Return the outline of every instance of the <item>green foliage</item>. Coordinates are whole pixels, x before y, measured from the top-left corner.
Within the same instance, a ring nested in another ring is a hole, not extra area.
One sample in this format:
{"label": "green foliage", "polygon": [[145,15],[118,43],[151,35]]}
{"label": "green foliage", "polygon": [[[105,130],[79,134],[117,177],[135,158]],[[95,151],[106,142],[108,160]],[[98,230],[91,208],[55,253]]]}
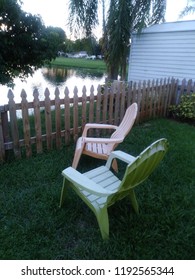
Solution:
{"label": "green foliage", "polygon": [[194,93],[190,95],[189,94],[185,94],[181,96],[181,100],[179,104],[177,105],[171,105],[169,108],[169,110],[172,116],[176,118],[178,118],[183,121],[187,121],[194,122],[195,124],[195,93]]}
{"label": "green foliage", "polygon": [[0,83],[5,84],[12,83],[14,78],[18,76],[24,78],[32,74],[35,70],[43,65],[47,59],[49,61],[56,57],[59,44],[65,39],[65,35],[62,37],[62,30],[51,27],[46,28],[43,24],[41,18],[37,16],[34,16],[21,10],[19,3],[15,0],[8,0],[1,3],[0,16],[0,51],[1,49],[0,58]]}
{"label": "green foliage", "polygon": [[65,43],[62,49],[61,50],[67,53],[78,52],[82,51],[86,51],[88,55],[97,55],[101,54],[101,50],[100,46],[97,42],[95,38],[92,36],[89,37],[80,39],[73,41],[72,41],[68,39],[65,40]]}

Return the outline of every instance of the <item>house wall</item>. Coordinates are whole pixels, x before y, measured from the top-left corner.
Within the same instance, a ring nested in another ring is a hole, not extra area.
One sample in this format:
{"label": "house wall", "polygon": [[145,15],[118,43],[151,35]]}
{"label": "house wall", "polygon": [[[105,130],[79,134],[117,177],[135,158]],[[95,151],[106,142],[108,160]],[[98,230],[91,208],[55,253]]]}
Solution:
{"label": "house wall", "polygon": [[188,23],[188,25],[183,24],[183,30],[181,30],[182,22],[177,23],[157,25],[150,28],[146,28],[144,32],[139,35],[133,33],[132,42],[129,59],[129,64],[128,81],[139,81],[173,77],[180,80],[185,78],[195,80],[195,21],[192,21],[194,30],[187,30],[192,28],[192,24]]}

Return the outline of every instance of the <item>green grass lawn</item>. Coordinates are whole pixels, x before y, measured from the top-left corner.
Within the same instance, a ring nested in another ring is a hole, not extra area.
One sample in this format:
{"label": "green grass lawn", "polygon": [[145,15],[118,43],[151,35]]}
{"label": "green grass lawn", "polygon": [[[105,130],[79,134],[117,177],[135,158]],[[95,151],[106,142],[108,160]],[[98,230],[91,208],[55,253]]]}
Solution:
{"label": "green grass lawn", "polygon": [[[147,122],[133,127],[131,132],[122,144],[118,148],[135,156],[154,141],[162,137],[167,138],[170,144],[170,148],[163,161],[147,181],[135,189],[140,208],[140,215],[135,215],[127,198],[109,208],[110,232],[110,238],[107,243],[102,240],[94,214],[79,198],[73,191],[69,189],[67,199],[62,209],[58,208],[62,183],[61,171],[71,164],[74,152],[74,144],[57,151],[52,151],[26,159],[10,162],[0,166],[0,203],[1,207],[0,218],[0,238],[1,242],[0,251],[0,259],[47,259],[51,260],[64,259],[101,259],[105,260],[116,259],[195,259],[195,128],[189,125],[165,119],[160,119]],[[99,165],[104,162],[83,156],[77,169],[84,171]]]}
{"label": "green grass lawn", "polygon": [[75,68],[73,67],[80,68],[95,69],[100,71],[106,71],[106,65],[104,61],[102,60],[92,60],[81,58],[72,58],[58,57],[50,63],[52,64],[50,65],[55,66],[59,66],[68,67]]}

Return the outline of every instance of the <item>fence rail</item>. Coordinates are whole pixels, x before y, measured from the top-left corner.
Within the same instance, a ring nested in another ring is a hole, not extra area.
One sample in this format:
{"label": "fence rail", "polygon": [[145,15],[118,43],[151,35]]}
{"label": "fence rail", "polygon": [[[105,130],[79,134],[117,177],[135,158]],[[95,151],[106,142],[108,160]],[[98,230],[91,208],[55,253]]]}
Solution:
{"label": "fence rail", "polygon": [[[36,89],[33,93],[34,98],[32,102],[27,102],[27,94],[23,89],[21,92],[21,103],[15,103],[13,91],[9,90],[8,95],[8,104],[0,107],[0,161],[6,160],[6,154],[8,150],[12,150],[16,158],[20,158],[24,152],[26,157],[30,157],[34,151],[37,153],[42,153],[44,149],[50,150],[55,147],[59,148],[70,143],[77,140],[87,122],[108,123],[118,125],[123,117],[126,109],[132,102],[137,102],[139,110],[136,122],[140,122],[144,120],[161,116],[166,117],[169,105],[175,103],[185,91],[190,92],[195,88],[192,82],[184,80],[178,92],[178,85],[176,80],[165,79],[165,80],[150,81],[141,83],[127,83],[115,81],[111,84],[103,87],[99,86],[96,91],[92,85],[89,94],[83,86],[82,96],[78,98],[78,90],[76,86],[74,92],[74,96],[70,99],[68,87],[65,89],[64,98],[60,98],[60,93],[58,88],[56,88],[54,101],[50,99],[50,93],[47,88],[44,93],[45,99],[39,101],[39,94]],[[20,111],[20,117],[17,116]]]}

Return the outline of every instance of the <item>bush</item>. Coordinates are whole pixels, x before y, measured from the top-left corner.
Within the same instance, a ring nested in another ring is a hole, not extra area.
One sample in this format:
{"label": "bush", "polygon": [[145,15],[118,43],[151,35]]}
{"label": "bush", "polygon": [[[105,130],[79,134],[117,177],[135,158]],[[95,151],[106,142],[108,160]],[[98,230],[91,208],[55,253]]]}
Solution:
{"label": "bush", "polygon": [[177,105],[171,105],[169,108],[169,112],[171,113],[172,117],[179,119],[182,121],[184,121],[191,122],[195,124],[195,93],[194,93],[190,95],[186,94],[181,96],[181,100],[179,104]]}

